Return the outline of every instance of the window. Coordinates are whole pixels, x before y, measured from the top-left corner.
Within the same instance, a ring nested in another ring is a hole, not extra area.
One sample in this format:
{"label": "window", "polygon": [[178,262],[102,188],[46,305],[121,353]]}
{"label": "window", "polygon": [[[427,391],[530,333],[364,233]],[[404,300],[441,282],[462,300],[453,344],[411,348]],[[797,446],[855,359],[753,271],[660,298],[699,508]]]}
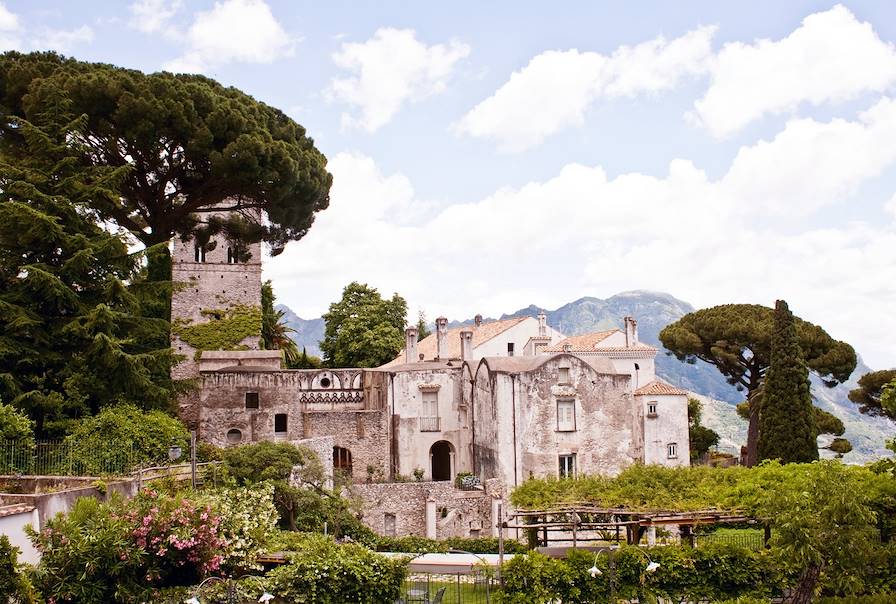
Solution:
{"label": "window", "polygon": [[259,409],[259,393],[255,392],[247,392],[245,395],[245,409]]}
{"label": "window", "polygon": [[227,260],[228,264],[232,264],[235,263],[235,254],[232,247],[228,247],[227,250]]}
{"label": "window", "polygon": [[195,262],[202,263],[206,262],[206,251],[201,245],[196,245],[194,249],[194,256]]}
{"label": "window", "polygon": [[576,455],[574,454],[559,455],[559,478],[571,478],[575,477],[575,461]]}
{"label": "window", "polygon": [[288,423],[288,418],[287,414],[281,413],[274,415],[274,431],[276,435],[285,435],[287,431]]}
{"label": "window", "polygon": [[469,531],[469,537],[475,539],[475,538],[479,538],[481,533],[481,529],[477,529],[471,528]]}
{"label": "window", "polygon": [[343,447],[335,446],[333,449],[333,465],[334,469],[349,477],[352,475],[352,455],[349,449]]}
{"label": "window", "polygon": [[657,417],[657,405],[656,401],[649,401],[647,407],[647,413],[648,417]]}
{"label": "window", "polygon": [[677,452],[677,443],[668,443],[667,448],[668,458],[676,458],[678,457]]}
{"label": "window", "polygon": [[384,513],[384,535],[392,537],[396,536],[396,515],[391,513]]}
{"label": "window", "polygon": [[320,380],[320,386],[323,388],[329,388],[331,385],[331,380],[327,377],[322,377]]}
{"label": "window", "polygon": [[439,431],[439,420],[438,395],[438,391],[422,391],[422,405],[420,422],[420,427],[421,431]]}
{"label": "window", "polygon": [[507,343],[507,356],[511,357],[514,356],[514,343],[510,342],[511,343]]}
{"label": "window", "polygon": [[571,384],[570,373],[570,367],[560,367],[558,375],[558,383],[563,384]]}
{"label": "window", "polygon": [[240,430],[236,429],[230,429],[226,435],[226,439],[229,444],[236,444],[242,441],[242,434]]}
{"label": "window", "polygon": [[562,399],[557,401],[557,431],[576,431],[575,410],[575,401],[571,399]]}

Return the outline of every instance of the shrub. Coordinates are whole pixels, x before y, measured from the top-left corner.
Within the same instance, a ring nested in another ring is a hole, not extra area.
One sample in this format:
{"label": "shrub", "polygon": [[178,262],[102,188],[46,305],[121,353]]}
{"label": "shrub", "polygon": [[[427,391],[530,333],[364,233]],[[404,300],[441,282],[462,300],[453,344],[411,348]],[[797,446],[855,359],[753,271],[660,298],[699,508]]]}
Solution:
{"label": "shrub", "polygon": [[336,544],[333,540],[323,537],[316,536],[306,538],[299,553],[291,557],[289,563],[268,573],[272,590],[281,598],[288,602],[315,604],[343,604],[349,602],[360,604],[378,604],[395,601],[399,597],[402,583],[406,575],[406,560],[388,558],[357,544]]}
{"label": "shrub", "polygon": [[31,585],[24,573],[20,572],[17,557],[19,552],[18,548],[12,546],[6,535],[0,535],[0,602],[18,604],[36,604],[37,601]]}
{"label": "shrub", "polygon": [[214,495],[209,503],[220,519],[219,534],[226,546],[223,552],[222,566],[229,570],[261,569],[255,559],[266,549],[266,545],[275,531],[278,514],[273,500],[275,488],[270,484],[262,484],[249,487],[239,487],[223,489]]}
{"label": "shrub", "polygon": [[189,450],[189,432],[180,421],[159,410],[143,411],[132,405],[120,405],[103,409],[99,414],[79,421],[65,441],[71,444],[73,461],[78,472],[83,475],[99,475],[110,473],[128,472],[137,464],[160,465],[169,463],[168,450],[173,445],[180,446],[184,452]]}
{"label": "shrub", "polygon": [[33,429],[33,421],[13,406],[0,402],[0,443],[9,442],[15,446],[18,454],[17,459],[10,455],[5,455],[0,461],[0,473],[17,473],[27,471],[35,445]]}

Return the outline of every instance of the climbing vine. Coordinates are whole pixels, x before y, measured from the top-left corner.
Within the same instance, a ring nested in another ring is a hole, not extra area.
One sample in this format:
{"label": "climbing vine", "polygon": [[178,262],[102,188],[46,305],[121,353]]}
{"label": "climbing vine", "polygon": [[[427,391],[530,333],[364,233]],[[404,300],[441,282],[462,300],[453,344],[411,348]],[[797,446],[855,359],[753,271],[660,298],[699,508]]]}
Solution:
{"label": "climbing vine", "polygon": [[240,344],[245,338],[261,336],[262,317],[261,308],[256,306],[238,305],[227,309],[217,309],[203,310],[202,314],[213,320],[204,323],[192,324],[182,321],[175,321],[171,329],[181,340],[195,349],[197,358],[204,350],[235,350],[246,349],[245,345]]}

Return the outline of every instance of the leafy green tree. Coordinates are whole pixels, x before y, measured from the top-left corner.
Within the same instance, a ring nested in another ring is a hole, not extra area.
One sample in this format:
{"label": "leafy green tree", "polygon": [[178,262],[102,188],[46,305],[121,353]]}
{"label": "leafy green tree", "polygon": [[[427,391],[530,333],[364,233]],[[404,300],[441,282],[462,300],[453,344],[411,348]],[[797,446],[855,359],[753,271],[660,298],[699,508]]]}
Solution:
{"label": "leafy green tree", "polygon": [[705,454],[713,447],[717,445],[719,441],[719,437],[718,433],[711,429],[706,427],[701,424],[702,414],[702,404],[700,400],[695,398],[688,398],[688,417],[690,452],[690,456],[692,463],[696,461]]}
{"label": "leafy green tree", "polygon": [[76,422],[66,439],[73,451],[73,465],[81,474],[88,475],[104,474],[113,471],[130,471],[134,465],[141,464],[157,465],[169,463],[168,453],[171,446],[179,446],[184,453],[189,450],[189,432],[179,420],[159,410],[144,411],[132,405],[120,405],[105,408],[96,415]]}
{"label": "leafy green tree", "polygon": [[884,415],[896,420],[896,405],[884,406],[881,399],[884,387],[896,381],[896,369],[885,370],[869,372],[860,377],[857,388],[851,390],[848,396],[850,400],[858,405],[860,412],[872,415]]}
{"label": "leafy green tree", "polygon": [[99,227],[90,207],[118,198],[117,188],[125,169],[104,166],[83,168],[77,164],[79,144],[71,140],[71,134],[82,129],[85,118],[72,118],[70,102],[58,95],[54,96],[55,104],[36,116],[37,123],[15,119],[16,136],[37,153],[15,157],[0,145],[0,397],[34,418],[39,436],[64,430],[66,420],[95,413],[103,406],[121,401],[147,408],[168,408],[178,386],[169,377],[174,357],[168,341],[158,335],[167,333],[167,320],[146,316],[132,284],[141,278],[139,255],[129,254],[125,240]]}
{"label": "leafy green tree", "polygon": [[881,406],[888,417],[896,418],[896,377],[893,380],[882,388],[881,395]]}
{"label": "leafy green tree", "polygon": [[[692,363],[699,359],[715,366],[726,378],[729,383],[746,392],[749,409],[749,420],[747,461],[750,466],[757,461],[760,406],[757,398],[770,362],[773,327],[773,310],[760,305],[728,304],[700,310],[690,313],[662,330],[659,337],[664,346],[680,360]],[[848,379],[856,364],[855,350],[847,343],[834,340],[820,327],[795,317],[795,327],[802,355],[809,369],[819,375],[827,386],[831,387]]]}
{"label": "leafy green tree", "polygon": [[808,369],[803,361],[794,319],[785,300],[778,300],[775,307],[773,332],[769,367],[765,380],[760,419],[758,450],[759,459],[778,459],[785,463],[814,461],[818,459],[817,433],[808,377]]}
{"label": "leafy green tree", "polygon": [[[90,207],[103,220],[116,224],[148,247],[166,242],[176,235],[208,242],[211,234],[221,232],[245,253],[240,243],[263,240],[269,242],[273,254],[279,253],[288,241],[300,239],[309,230],[316,212],[327,208],[332,177],[326,170],[326,160],[300,125],[280,111],[204,76],[166,73],[147,74],[106,64],[80,62],[51,53],[7,53],[0,56],[0,111],[11,116],[0,122],[0,144],[24,157],[35,152],[18,132],[17,121],[46,112],[60,93],[71,102],[72,113],[85,118],[69,137],[77,146],[80,166],[121,168],[119,195],[92,198]],[[213,216],[222,210],[233,210],[228,219]]]}
{"label": "leafy green tree", "polygon": [[36,594],[27,576],[18,563],[19,548],[12,546],[6,535],[0,535],[0,602],[15,604],[37,604]]}
{"label": "leafy green tree", "polygon": [[403,331],[407,313],[407,302],[396,293],[390,300],[383,299],[377,289],[353,281],[344,288],[341,300],[330,305],[328,312],[323,315],[325,322],[325,336],[320,345],[326,365],[332,367],[376,367],[393,359],[404,346]]}
{"label": "leafy green tree", "polygon": [[270,279],[262,285],[261,295],[262,307],[262,317],[261,340],[264,349],[271,350],[281,350],[283,354],[283,364],[287,367],[294,367],[300,360],[296,343],[288,334],[294,332],[283,320],[284,311],[275,309],[275,297]]}
{"label": "leafy green tree", "polygon": [[4,404],[0,401],[0,441],[15,441],[29,448],[34,447],[34,431],[33,433],[34,422],[18,409],[10,405]]}
{"label": "leafy green tree", "polygon": [[418,341],[422,340],[429,336],[432,332],[428,329],[428,325],[425,312],[421,309],[418,314],[418,321],[416,326],[418,333]]}

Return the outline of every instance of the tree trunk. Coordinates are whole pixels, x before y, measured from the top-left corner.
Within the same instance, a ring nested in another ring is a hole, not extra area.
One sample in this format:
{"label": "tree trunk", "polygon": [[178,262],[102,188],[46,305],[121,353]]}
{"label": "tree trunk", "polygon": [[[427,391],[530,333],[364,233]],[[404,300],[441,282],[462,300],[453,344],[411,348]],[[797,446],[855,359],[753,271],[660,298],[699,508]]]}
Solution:
{"label": "tree trunk", "polygon": [[757,401],[754,400],[750,402],[747,442],[746,466],[750,467],[754,466],[758,461],[759,418],[759,406]]}
{"label": "tree trunk", "polygon": [[809,604],[814,600],[816,588],[821,570],[821,565],[812,565],[803,571],[796,587],[789,600],[793,604]]}

